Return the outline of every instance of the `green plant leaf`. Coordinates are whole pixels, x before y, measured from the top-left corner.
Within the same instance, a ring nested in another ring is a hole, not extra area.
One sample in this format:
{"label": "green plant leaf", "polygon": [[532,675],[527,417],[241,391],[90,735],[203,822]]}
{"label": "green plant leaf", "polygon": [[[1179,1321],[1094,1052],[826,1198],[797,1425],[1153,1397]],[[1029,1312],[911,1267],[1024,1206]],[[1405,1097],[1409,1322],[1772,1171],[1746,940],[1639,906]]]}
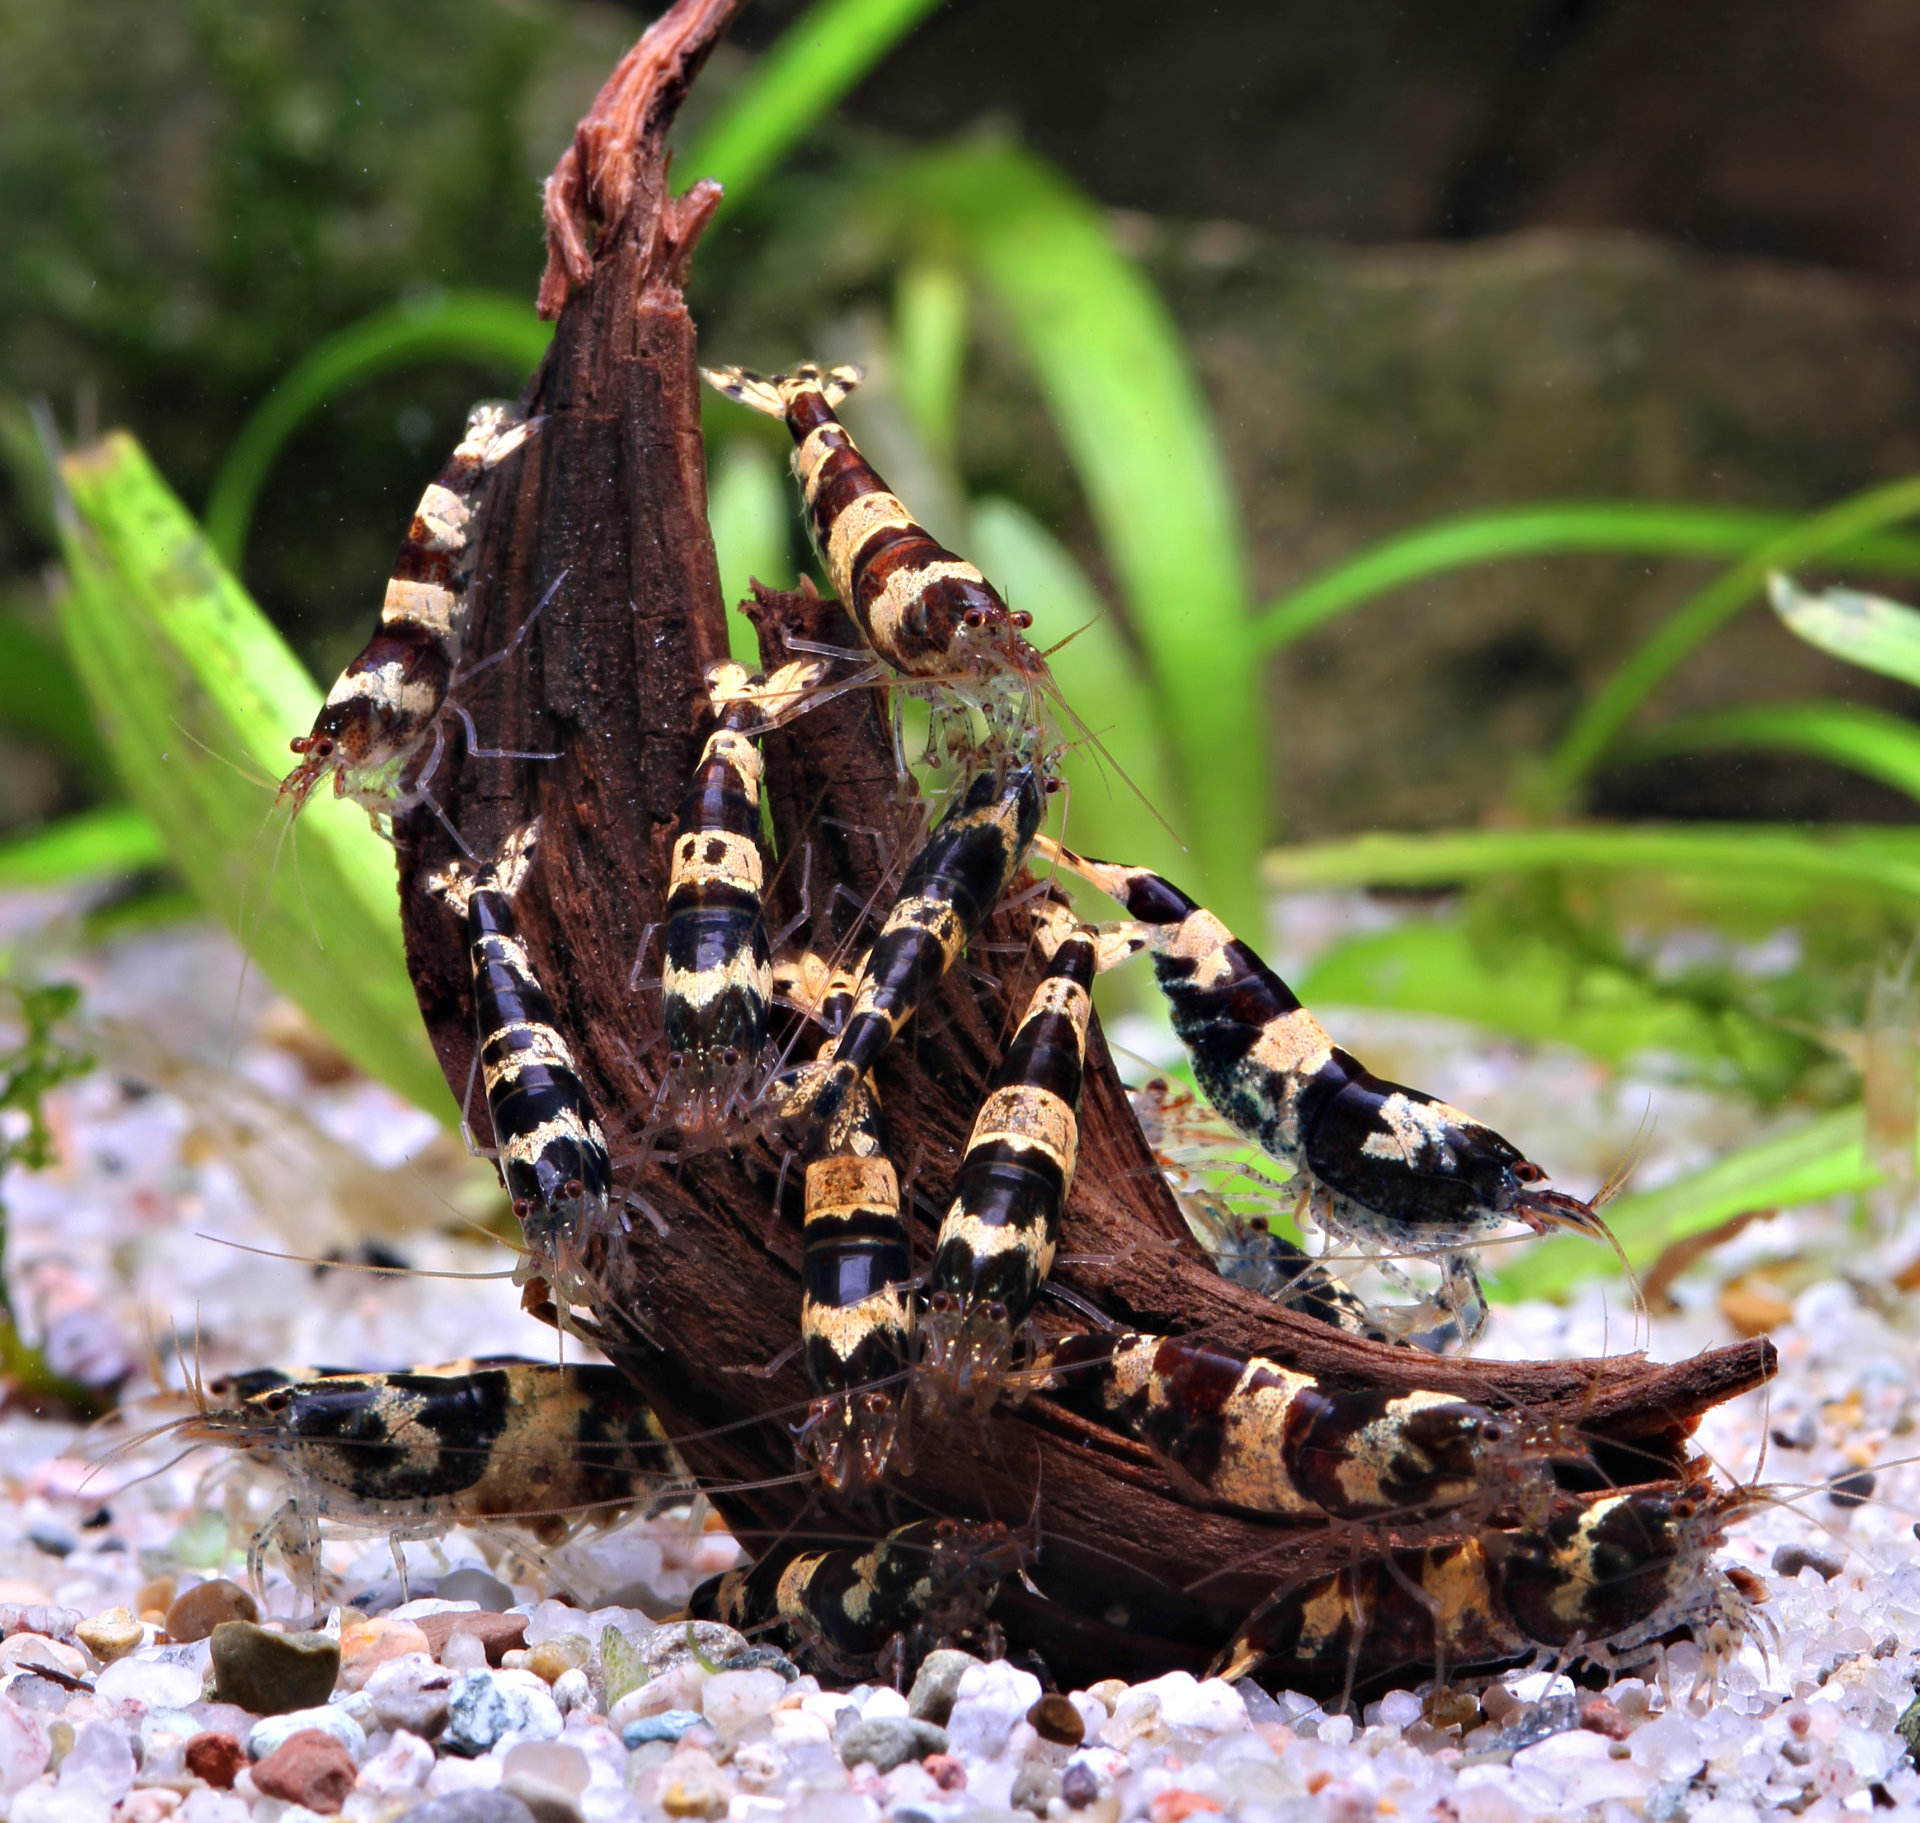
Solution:
{"label": "green plant leaf", "polygon": [[209,494],[205,516],[206,534],[221,561],[238,573],[253,511],[271,466],[302,420],[332,397],[379,374],[432,361],[461,360],[499,367],[520,382],[538,363],[551,339],[553,326],[535,318],[531,302],[489,292],[449,292],[403,303],[361,319],[315,345],[277,384],[250,417],[229,450]]}
{"label": "green plant leaf", "polygon": [[118,788],[111,762],[94,729],[85,696],[63,647],[13,606],[0,606],[0,676],[6,682],[0,693],[0,723],[45,742],[73,759],[96,787],[106,793]]}
{"label": "green plant leaf", "polygon": [[1826,702],[1745,707],[1676,719],[1630,741],[1621,757],[1638,759],[1724,748],[1782,749],[1841,764],[1920,799],[1920,727],[1897,716],[1854,705]]}
{"label": "green plant leaf", "polygon": [[163,836],[168,852],[207,910],[249,945],[260,968],[354,1061],[416,1103],[451,1121],[456,1113],[424,1032],[402,952],[393,856],[355,806],[318,793],[302,816],[291,853],[277,851],[272,777],[287,765],[286,739],[310,727],[321,692],[237,582],[220,565],[209,542],[130,436],[119,432],[59,465],[67,495],[60,533],[72,585],[61,605],[62,631],[129,794]]}
{"label": "green plant leaf", "polygon": [[1703,824],[1684,825],[1574,826],[1443,832],[1430,835],[1370,834],[1348,840],[1269,851],[1263,866],[1268,884],[1281,891],[1363,886],[1447,888],[1502,874],[1554,869],[1780,879],[1895,904],[1905,912],[1920,894],[1920,838],[1902,830],[1840,827],[1809,831],[1793,826]]}
{"label": "green plant leaf", "polygon": [[749,596],[751,578],[776,589],[793,587],[796,575],[791,534],[793,522],[787,491],[776,458],[757,438],[740,436],[725,442],[714,459],[708,493],[708,515],[728,617],[729,648],[733,658],[757,671],[760,663],[757,635],[744,616],[732,610]]}
{"label": "green plant leaf", "polygon": [[1617,1066],[1635,1059],[1684,1059],[1705,1078],[1725,1082],[1731,1076],[1762,1094],[1778,1095],[1804,1067],[1806,1041],[1735,1008],[1712,1011],[1681,995],[1664,993],[1626,970],[1582,963],[1551,942],[1505,936],[1495,952],[1478,943],[1458,918],[1414,921],[1345,940],[1321,957],[1296,988],[1310,1007],[1374,1007],[1448,1017],[1526,1041],[1564,1043]]}
{"label": "green plant leaf", "polygon": [[1075,750],[1062,769],[1071,789],[1065,840],[1089,854],[1125,856],[1129,862],[1177,875],[1184,856],[1147,804],[1173,820],[1172,769],[1158,732],[1155,706],[1140,663],[1090,579],[1069,551],[1023,508],[1002,498],[986,497],[973,505],[971,546],[975,560],[1011,603],[1031,609],[1048,627],[1082,630],[1050,661],[1065,696],[1079,709],[1114,763],[1107,767],[1096,752]]}
{"label": "green plant leaf", "polygon": [[[1666,1246],[1748,1211],[1770,1210],[1866,1190],[1879,1180],[1863,1151],[1864,1116],[1857,1104],[1813,1118],[1732,1152],[1700,1171],[1659,1189],[1624,1196],[1605,1210],[1606,1219],[1630,1259],[1640,1268],[1649,1265]],[[1505,1301],[1558,1295],[1608,1267],[1590,1240],[1557,1236],[1517,1257],[1489,1288],[1490,1294]]]}
{"label": "green plant leaf", "polygon": [[1777,573],[1769,579],[1769,596],[1776,613],[1792,633],[1843,661],[1920,686],[1920,611],[1892,600],[1844,588],[1832,588],[1815,593],[1801,591],[1788,575]]}
{"label": "green plant leaf", "polygon": [[[1042,397],[1080,478],[1145,658],[1183,790],[1183,814],[1166,813],[1193,850],[1182,881],[1230,922],[1257,929],[1263,913],[1253,875],[1259,842],[1268,825],[1268,787],[1260,673],[1249,639],[1250,616],[1240,518],[1204,401],[1166,307],[1135,265],[1116,248],[1101,212],[1045,163],[1016,147],[979,141],[923,155],[897,174],[892,191],[908,229],[959,242],[1012,324]],[[1042,643],[1071,629],[1048,626]]]}
{"label": "green plant leaf", "polygon": [[896,285],[894,317],[895,383],[903,408],[933,459],[952,467],[955,461],[968,330],[969,300],[964,276],[945,261],[920,260],[904,269]]}
{"label": "green plant leaf", "polygon": [[147,815],[131,806],[118,805],[82,812],[16,836],[0,845],[0,884],[8,887],[65,885],[140,872],[163,865],[168,855],[159,829]]}
{"label": "green plant leaf", "polygon": [[1532,793],[1543,808],[1564,802],[1657,686],[1706,638],[1747,604],[1774,573],[1820,558],[1920,512],[1920,477],[1910,477],[1853,497],[1803,521],[1761,545],[1681,606],[1632,654],[1606,687],[1588,703],[1537,777]]}
{"label": "green plant leaf", "polygon": [[[1256,646],[1276,651],[1349,609],[1430,576],[1484,563],[1553,555],[1615,553],[1654,557],[1722,558],[1743,556],[1790,532],[1803,516],[1758,509],[1707,507],[1659,502],[1555,501],[1446,518],[1384,540],[1295,587],[1260,613],[1253,628]],[[1830,550],[1830,560],[1893,573],[1920,573],[1920,539],[1894,534],[1864,536]]]}
{"label": "green plant leaf", "polygon": [[820,0],[797,19],[758,61],[718,114],[675,159],[675,174],[687,184],[708,176],[719,180],[725,188],[723,211],[735,208],[866,74],[942,0]]}

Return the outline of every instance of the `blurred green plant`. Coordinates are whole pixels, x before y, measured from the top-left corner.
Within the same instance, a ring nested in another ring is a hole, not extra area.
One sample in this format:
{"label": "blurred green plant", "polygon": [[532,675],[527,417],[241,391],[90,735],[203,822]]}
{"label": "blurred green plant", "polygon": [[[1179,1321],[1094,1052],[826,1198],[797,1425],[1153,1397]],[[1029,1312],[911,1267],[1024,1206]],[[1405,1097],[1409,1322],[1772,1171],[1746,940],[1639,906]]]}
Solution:
{"label": "blurred green plant", "polygon": [[[24,983],[16,980],[5,983],[18,1021],[17,1041],[0,1053],[0,1118],[0,1141],[0,1181],[11,1167],[40,1171],[57,1162],[57,1147],[45,1107],[45,1096],[61,1083],[91,1070],[94,1059],[62,1038],[58,1029],[72,1020],[80,1005],[80,989],[69,983]],[[0,1272],[0,1375],[31,1402],[53,1400],[82,1415],[96,1415],[107,1403],[92,1391],[51,1370],[42,1352],[28,1345],[22,1338],[4,1272]],[[0,1199],[0,1261],[6,1258],[10,1217],[4,1199]]]}

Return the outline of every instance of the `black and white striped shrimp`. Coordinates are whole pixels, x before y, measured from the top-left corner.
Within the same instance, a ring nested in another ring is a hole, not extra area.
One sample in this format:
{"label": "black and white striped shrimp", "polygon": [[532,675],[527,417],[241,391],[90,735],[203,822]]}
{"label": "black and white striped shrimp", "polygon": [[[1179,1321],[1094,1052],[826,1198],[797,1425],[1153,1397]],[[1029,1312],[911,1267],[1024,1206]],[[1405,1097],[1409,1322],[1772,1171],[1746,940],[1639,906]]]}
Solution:
{"label": "black and white striped shrimp", "polygon": [[[1159,984],[1202,1091],[1234,1129],[1301,1177],[1311,1217],[1329,1236],[1386,1256],[1414,1251],[1438,1255],[1445,1271],[1433,1314],[1455,1319],[1469,1344],[1485,1322],[1485,1306],[1467,1249],[1518,1222],[1540,1234],[1563,1227],[1616,1245],[1595,1205],[1544,1186],[1547,1173],[1491,1128],[1435,1097],[1376,1077],[1334,1042],[1276,973],[1212,914],[1148,870],[1088,860],[1040,836],[1034,850],[1123,904],[1145,934]],[[1397,1276],[1384,1258],[1382,1274]]]}
{"label": "black and white striped shrimp", "polygon": [[171,1430],[181,1441],[239,1449],[285,1476],[288,1496],[254,1535],[248,1565],[258,1587],[267,1550],[279,1547],[297,1581],[317,1583],[322,1521],[386,1530],[404,1588],[404,1542],[437,1536],[461,1523],[501,1528],[548,1545],[625,1521],[673,1488],[693,1485],[654,1414],[625,1375],[614,1368],[492,1356],[394,1372],[256,1371],[195,1388],[199,1410]]}
{"label": "black and white striped shrimp", "polygon": [[1014,1531],[998,1523],[928,1518],[897,1528],[874,1544],[821,1550],[791,1539],[766,1552],[749,1568],[730,1571],[696,1588],[687,1609],[691,1617],[717,1620],[755,1637],[772,1639],[834,1678],[863,1679],[886,1673],[900,1687],[910,1681],[928,1652],[943,1646],[965,1647],[996,1657],[1000,1648],[989,1617],[997,1593],[1024,1570],[1028,1551]]}
{"label": "black and white striped shrimp", "polygon": [[861,1492],[879,1483],[898,1446],[903,1407],[898,1386],[912,1361],[914,1317],[909,1240],[901,1215],[901,1185],[885,1150],[878,1106],[869,1088],[861,1082],[829,1128],[824,1147],[805,1170],[801,1327],[803,1360],[816,1398],[797,1436],[802,1456],[816,1465],[824,1483],[836,1493]]}
{"label": "black and white striped shrimp", "polygon": [[860,369],[804,364],[771,379],[737,367],[703,370],[706,380],[723,395],[786,424],[796,446],[792,463],[803,494],[807,525],[833,588],[880,663],[909,690],[928,699],[936,716],[928,753],[978,757],[978,746],[951,717],[952,705],[982,713],[992,748],[1025,755],[1037,743],[1042,696],[1059,696],[1043,656],[1024,636],[1032,615],[1011,609],[976,567],[936,542],[863,457],[833,409],[864,378]]}
{"label": "black and white striped shrimp", "polygon": [[1737,1507],[1731,1496],[1691,1487],[1663,1485],[1560,1498],[1543,1522],[1512,1528],[1486,1526],[1429,1543],[1389,1550],[1352,1566],[1291,1581],[1250,1618],[1217,1662],[1218,1673],[1308,1690],[1352,1689],[1423,1663],[1444,1674],[1534,1659],[1558,1665],[1584,1661],[1619,1669],[1643,1662],[1675,1631],[1691,1630],[1714,1656],[1723,1657],[1748,1635],[1763,1587],[1743,1572],[1718,1568],[1712,1558]]}
{"label": "black and white striped shrimp", "polygon": [[1278,1360],[1190,1338],[1106,1333],[1069,1336],[1053,1345],[1044,1362],[1047,1396],[1148,1446],[1190,1499],[1286,1519],[1388,1519],[1428,1512],[1472,1510],[1489,1519],[1499,1509],[1534,1504],[1541,1489],[1552,1492],[1554,1464],[1587,1464],[1584,1446],[1529,1418],[1441,1392],[1329,1385]]}
{"label": "black and white striped shrimp", "polygon": [[[337,677],[309,733],[289,743],[302,759],[280,785],[279,799],[298,811],[329,775],[336,794],[362,805],[377,822],[426,798],[424,777],[403,788],[403,774],[428,745],[441,739],[441,718],[461,666],[467,631],[467,592],[477,548],[477,523],[493,476],[538,427],[507,404],[484,403],[472,408],[460,443],[417,507],[386,588],[379,624],[371,639]],[[474,751],[497,757],[553,757],[549,755],[496,755],[475,746]]]}
{"label": "black and white striped shrimp", "polygon": [[497,1148],[496,1162],[530,1251],[521,1276],[542,1276],[566,1299],[588,1287],[583,1254],[589,1241],[607,1228],[613,1169],[609,1148],[550,1000],[536,973],[513,914],[513,901],[531,867],[540,829],[537,819],[506,840],[496,860],[476,870],[456,861],[430,879],[428,884],[467,925],[474,998],[477,1056]]}
{"label": "black and white striped shrimp", "polygon": [[765,873],[760,841],[762,758],[754,736],[800,712],[828,666],[813,660],[789,664],[765,678],[734,663],[715,666],[706,678],[713,722],[683,801],[670,866],[661,982],[662,1022],[669,1055],[662,1091],[683,1141],[696,1145],[728,1135],[732,1117],[743,1108],[765,1056],[774,979],[764,909]]}
{"label": "black and white striped shrimp", "polygon": [[851,1011],[831,1059],[816,1060],[777,1074],[762,1098],[762,1112],[772,1137],[805,1153],[833,1121],[906,1022],[937,986],[995,906],[1029,851],[1045,809],[1050,780],[1040,764],[1029,763],[1002,770],[983,770],[949,806],[903,875],[899,897],[889,911],[860,971]]}
{"label": "black and white striped shrimp", "polygon": [[1107,937],[1078,924],[1067,907],[1052,906],[1035,925],[1038,941],[1052,956],[1027,1005],[974,1122],[936,1245],[922,1326],[924,1382],[956,1400],[989,1401],[1012,1364],[1014,1339],[1051,1267],[1078,1154],[1078,1115],[1095,976],[1141,947],[1136,939]]}

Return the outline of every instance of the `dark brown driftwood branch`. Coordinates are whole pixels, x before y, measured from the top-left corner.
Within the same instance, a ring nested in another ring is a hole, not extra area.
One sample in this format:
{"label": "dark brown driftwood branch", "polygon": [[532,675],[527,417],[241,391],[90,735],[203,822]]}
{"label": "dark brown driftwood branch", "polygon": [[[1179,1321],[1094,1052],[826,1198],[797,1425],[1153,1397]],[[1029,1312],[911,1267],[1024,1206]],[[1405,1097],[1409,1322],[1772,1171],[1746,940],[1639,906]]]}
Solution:
{"label": "dark brown driftwood branch", "polygon": [[[540,299],[560,324],[527,402],[544,420],[515,484],[487,513],[473,598],[475,652],[501,651],[558,582],[524,645],[479,680],[469,703],[488,746],[562,753],[545,764],[470,758],[451,750],[434,783],[440,803],[478,853],[536,813],[545,823],[539,863],[520,903],[524,931],[610,1130],[633,1129],[650,1108],[661,1062],[654,955],[629,985],[645,934],[659,926],[674,815],[695,750],[701,679],[726,650],[724,614],[708,530],[693,331],[678,290],[687,258],[718,194],[710,184],[669,199],[662,140],[679,100],[738,0],[681,0],[619,66],[556,172],[546,207],[552,257]],[[1203,1665],[1284,1572],[1325,1548],[1325,1535],[1187,1507],[1144,1451],[1037,1398],[974,1421],[919,1425],[912,1473],[867,1509],[835,1512],[793,1475],[789,1429],[807,1400],[798,1365],[755,1378],[794,1338],[798,1223],[773,1209],[777,1160],[752,1148],[626,1179],[668,1226],[663,1237],[643,1219],[608,1251],[596,1314],[611,1352],[639,1381],[746,1543],[795,1529],[862,1538],[926,1512],[1023,1522],[1037,1510],[1043,1548],[1034,1574],[1050,1600],[1018,1595],[1003,1617],[1017,1642],[1043,1646],[1061,1677]],[[1219,1280],[1187,1239],[1097,1031],[1091,1044],[1081,1160],[1059,1280],[1120,1323],[1261,1347],[1334,1381],[1426,1385],[1562,1416],[1655,1474],[1678,1462],[1697,1414],[1767,1376],[1772,1352],[1760,1341],[1657,1368],[1638,1358],[1546,1364],[1438,1360],[1354,1341]],[[863,692],[827,704],[766,741],[784,916],[809,873],[817,923],[831,919],[830,884],[878,891],[900,808],[879,698]],[[895,1155],[919,1193],[922,1253],[1004,1033],[1018,969],[996,989],[953,978],[881,1071]],[[452,851],[440,823],[422,810],[401,829],[401,885],[409,958],[423,1013],[455,1094],[466,1091],[473,1046],[465,955],[456,924],[418,883]],[[836,603],[762,592],[754,609],[770,657],[788,634],[854,644]],[[1004,913],[987,934],[1015,955],[1024,932]]]}

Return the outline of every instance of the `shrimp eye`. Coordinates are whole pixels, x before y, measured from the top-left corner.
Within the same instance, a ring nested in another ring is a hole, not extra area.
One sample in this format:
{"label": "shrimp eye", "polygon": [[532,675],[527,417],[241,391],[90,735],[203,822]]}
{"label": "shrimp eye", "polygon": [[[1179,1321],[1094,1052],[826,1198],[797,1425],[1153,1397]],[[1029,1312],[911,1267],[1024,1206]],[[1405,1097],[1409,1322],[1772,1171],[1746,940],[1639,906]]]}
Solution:
{"label": "shrimp eye", "polygon": [[534,1206],[532,1199],[525,1197],[514,1198],[512,1205],[513,1214],[518,1218],[523,1219],[530,1214]]}
{"label": "shrimp eye", "polygon": [[577,1200],[585,1195],[585,1186],[578,1177],[568,1179],[563,1188],[563,1195],[570,1199]]}
{"label": "shrimp eye", "polygon": [[989,1303],[986,1313],[990,1320],[996,1323],[1001,1323],[1006,1321],[1008,1317],[1007,1307],[1003,1302],[996,1300]]}
{"label": "shrimp eye", "polygon": [[1531,1185],[1544,1181],[1547,1175],[1544,1169],[1531,1161],[1522,1160],[1512,1167],[1512,1174],[1518,1182],[1524,1185]]}
{"label": "shrimp eye", "polygon": [[730,1069],[736,1066],[740,1059],[740,1052],[733,1046],[723,1047],[719,1055],[722,1066]]}
{"label": "shrimp eye", "polygon": [[969,629],[977,631],[985,626],[988,620],[987,610],[975,607],[966,611],[963,617],[964,623]]}
{"label": "shrimp eye", "polygon": [[1048,778],[1045,783],[1044,790],[1049,795],[1055,794],[1062,789],[1063,781],[1057,778]]}
{"label": "shrimp eye", "polygon": [[330,737],[322,736],[312,742],[310,751],[317,757],[324,759],[331,756],[335,748],[335,741]]}
{"label": "shrimp eye", "polygon": [[290,740],[289,744],[291,751],[297,754],[305,754],[311,744],[311,737],[301,735]]}
{"label": "shrimp eye", "polygon": [[675,1050],[669,1053],[667,1061],[669,1070],[676,1072],[682,1071],[688,1066],[689,1056],[685,1051]]}
{"label": "shrimp eye", "polygon": [[1023,610],[1016,610],[1011,613],[1011,623],[1017,630],[1025,631],[1033,625],[1033,617],[1030,612]]}

